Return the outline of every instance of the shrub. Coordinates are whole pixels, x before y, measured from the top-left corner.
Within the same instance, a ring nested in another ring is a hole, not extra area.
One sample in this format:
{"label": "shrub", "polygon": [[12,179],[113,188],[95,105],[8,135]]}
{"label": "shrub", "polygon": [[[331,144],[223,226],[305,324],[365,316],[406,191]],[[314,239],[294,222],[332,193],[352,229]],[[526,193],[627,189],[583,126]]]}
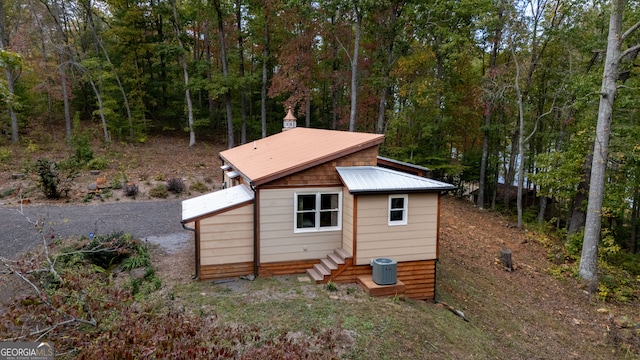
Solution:
{"label": "shrub", "polygon": [[36,162],[36,171],[38,175],[38,184],[47,199],[59,199],[63,192],[66,196],[71,189],[73,184],[73,179],[77,176],[78,172],[72,161],[66,162],[59,162],[64,166],[60,166],[51,160],[45,159],[38,159]]}
{"label": "shrub", "polygon": [[12,159],[13,154],[11,149],[9,148],[0,148],[0,163],[4,163],[7,162]]}
{"label": "shrub", "polygon": [[123,193],[124,191],[125,196],[131,197],[135,197],[138,193],[139,189],[137,184],[133,183],[130,182],[130,183],[125,184],[123,188]]}
{"label": "shrub", "polygon": [[105,158],[101,157],[91,159],[86,165],[86,168],[90,169],[99,170],[107,169],[109,166],[109,160]]}
{"label": "shrub", "polygon": [[86,132],[81,135],[73,137],[72,144],[74,148],[74,156],[77,161],[81,164],[86,164],[93,159],[93,151],[90,144],[88,136]]}
{"label": "shrub", "polygon": [[166,186],[161,184],[159,184],[150,190],[149,194],[151,197],[160,198],[167,198],[168,196],[168,191]]}
{"label": "shrub", "polygon": [[57,165],[53,161],[46,159],[38,159],[36,163],[36,171],[38,175],[38,183],[46,198],[50,199],[54,199],[59,198],[60,194],[58,190],[58,186],[59,182],[58,176]]}
{"label": "shrub", "polygon": [[167,189],[168,191],[176,194],[180,194],[184,192],[186,187],[182,178],[169,178],[167,181]]}
{"label": "shrub", "polygon": [[200,182],[196,182],[196,183],[191,185],[189,188],[190,190],[195,191],[201,193],[208,192],[209,190],[209,188],[204,184]]}
{"label": "shrub", "polygon": [[151,261],[149,253],[147,247],[141,244],[135,247],[135,253],[130,256],[122,261],[121,266],[122,270],[128,271],[134,269],[143,267],[147,267],[151,265]]}

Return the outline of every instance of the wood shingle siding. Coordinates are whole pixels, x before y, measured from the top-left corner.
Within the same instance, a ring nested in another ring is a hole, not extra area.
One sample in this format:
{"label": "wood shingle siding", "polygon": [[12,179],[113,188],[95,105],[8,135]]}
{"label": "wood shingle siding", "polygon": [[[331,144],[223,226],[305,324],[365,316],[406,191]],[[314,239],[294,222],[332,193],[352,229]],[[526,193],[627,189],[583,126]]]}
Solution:
{"label": "wood shingle siding", "polygon": [[334,231],[325,231],[298,233],[294,233],[294,217],[295,195],[296,191],[307,192],[342,192],[342,187],[330,187],[332,188],[277,189],[261,189],[259,202],[260,206],[259,216],[260,228],[260,263],[283,262],[301,260],[320,259],[324,257],[334,249],[341,246],[342,234],[340,230]]}
{"label": "wood shingle siding", "polygon": [[429,259],[436,259],[438,225],[437,221],[438,203],[438,194],[434,193],[430,194],[410,194],[408,198],[408,220],[406,225],[388,226],[388,195],[368,195],[358,196],[357,223],[357,247],[355,264],[360,265],[369,265],[371,258],[385,257],[394,259],[398,262],[413,261]]}
{"label": "wood shingle siding", "polygon": [[209,217],[205,218],[199,221],[200,238],[200,260],[202,266],[253,261],[253,205],[249,204]]}
{"label": "wood shingle siding", "polygon": [[341,181],[338,174],[335,169],[338,166],[356,166],[375,165],[377,161],[377,146],[362,150],[350,155],[319,165],[310,168],[280,179],[268,183],[268,186],[302,186],[306,185],[321,186],[327,185],[332,186],[341,185]]}

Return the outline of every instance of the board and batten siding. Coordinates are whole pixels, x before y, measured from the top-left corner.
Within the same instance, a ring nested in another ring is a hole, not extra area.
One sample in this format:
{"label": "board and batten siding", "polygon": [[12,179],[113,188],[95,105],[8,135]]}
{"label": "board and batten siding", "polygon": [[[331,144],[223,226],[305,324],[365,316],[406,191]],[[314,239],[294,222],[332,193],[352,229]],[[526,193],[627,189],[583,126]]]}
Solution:
{"label": "board and batten siding", "polygon": [[335,249],[341,247],[342,231],[324,231],[300,233],[294,233],[294,219],[295,193],[332,192],[343,192],[341,187],[308,187],[303,188],[269,189],[263,189],[259,191],[260,251],[260,263],[319,259],[325,257]]}
{"label": "board and batten siding", "polygon": [[343,235],[342,244],[342,249],[353,256],[353,248],[354,210],[354,196],[347,192],[343,192],[343,203],[342,226]]}
{"label": "board and batten siding", "polygon": [[200,266],[239,263],[253,261],[253,204],[247,204],[247,205],[214,215],[200,220]]}
{"label": "board and batten siding", "polygon": [[356,265],[362,265],[369,264],[371,259],[382,257],[390,258],[398,262],[436,259],[437,255],[438,193],[429,193],[425,194],[408,194],[408,221],[406,225],[388,226],[388,219],[389,206],[388,202],[389,195],[359,195],[357,201],[357,243]]}

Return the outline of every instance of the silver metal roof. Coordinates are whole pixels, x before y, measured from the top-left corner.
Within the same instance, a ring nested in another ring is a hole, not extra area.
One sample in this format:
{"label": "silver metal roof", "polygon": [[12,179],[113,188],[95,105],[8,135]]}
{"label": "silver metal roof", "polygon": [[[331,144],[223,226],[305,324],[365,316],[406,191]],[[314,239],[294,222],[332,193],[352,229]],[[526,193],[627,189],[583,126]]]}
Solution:
{"label": "silver metal roof", "polygon": [[393,159],[386,157],[381,156],[377,156],[377,158],[392,163],[396,164],[413,168],[427,172],[428,172],[432,171],[428,168],[418,165]]}
{"label": "silver metal roof", "polygon": [[234,206],[254,199],[254,193],[245,184],[240,185],[217,191],[193,198],[182,201],[182,221],[186,222],[196,218]]}
{"label": "silver metal roof", "polygon": [[397,171],[375,166],[357,166],[355,167],[338,167],[336,168],[343,182],[348,189],[350,193],[401,192],[426,192],[452,190],[456,187],[450,184]]}

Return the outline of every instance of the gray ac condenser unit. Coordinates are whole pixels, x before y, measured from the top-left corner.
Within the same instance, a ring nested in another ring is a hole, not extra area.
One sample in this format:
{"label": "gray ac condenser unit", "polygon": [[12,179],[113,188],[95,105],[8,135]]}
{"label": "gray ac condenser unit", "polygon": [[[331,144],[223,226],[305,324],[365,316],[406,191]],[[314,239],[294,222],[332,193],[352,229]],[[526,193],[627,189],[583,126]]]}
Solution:
{"label": "gray ac condenser unit", "polygon": [[396,284],[397,280],[397,261],[387,258],[376,258],[371,261],[372,270],[373,274],[373,280],[376,284],[381,285],[391,285]]}

